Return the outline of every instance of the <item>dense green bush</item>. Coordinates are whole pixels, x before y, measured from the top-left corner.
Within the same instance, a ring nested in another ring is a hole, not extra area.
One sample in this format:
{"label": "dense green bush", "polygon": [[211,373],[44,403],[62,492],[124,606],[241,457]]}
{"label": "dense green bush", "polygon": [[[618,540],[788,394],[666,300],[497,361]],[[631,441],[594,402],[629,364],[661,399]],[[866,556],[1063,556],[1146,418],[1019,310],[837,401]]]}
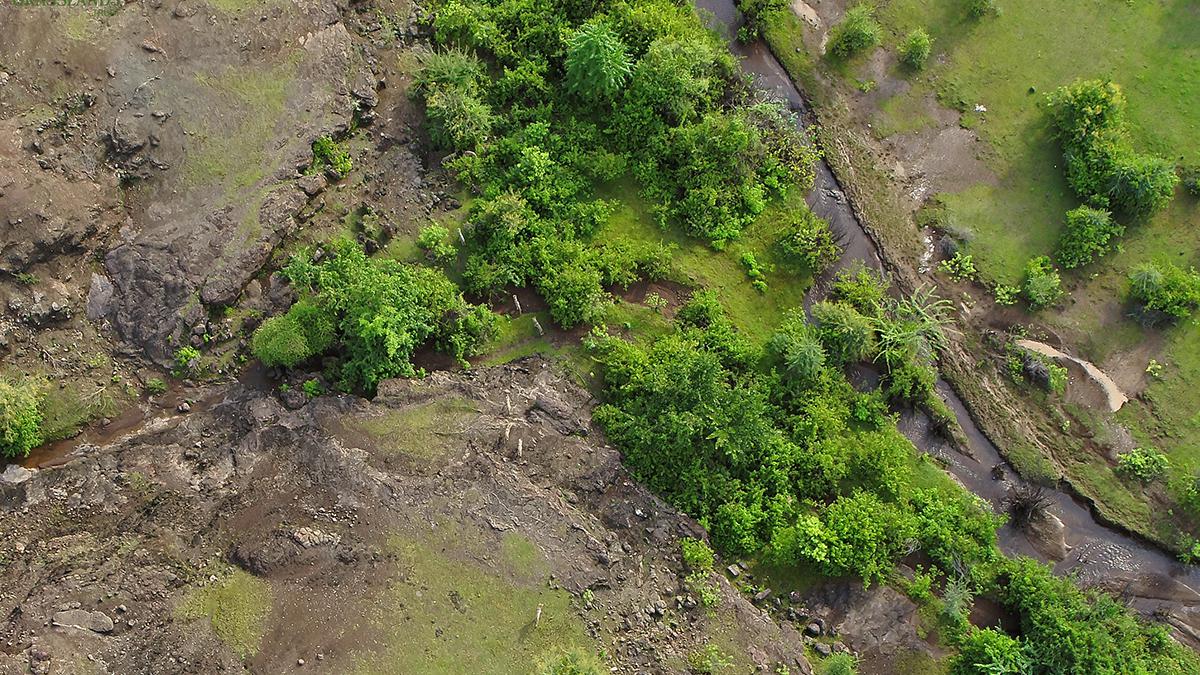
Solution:
{"label": "dense green bush", "polygon": [[760,37],[766,27],[776,20],[775,16],[780,12],[789,11],[789,5],[787,0],[737,0],[737,5],[745,17],[744,26],[739,31],[739,38],[746,41]]}
{"label": "dense green bush", "polygon": [[877,347],[873,322],[853,307],[843,303],[818,302],[812,306],[811,313],[816,323],[818,334],[827,352],[834,362],[840,364],[850,364],[871,359],[875,355]]}
{"label": "dense green bush", "polygon": [[1129,276],[1130,285],[1129,292],[1130,298],[1140,306],[1142,322],[1151,324],[1170,319],[1187,319],[1200,305],[1200,274],[1194,269],[1184,270],[1170,263],[1160,264],[1147,263],[1137,267]]}
{"label": "dense green bush", "polygon": [[1069,270],[1086,265],[1116,247],[1116,240],[1124,234],[1125,227],[1113,221],[1108,211],[1081,206],[1066,213],[1066,228],[1060,240],[1056,257],[1060,265]]}
{"label": "dense green bush", "polygon": [[449,240],[450,234],[448,229],[440,225],[432,224],[422,229],[418,235],[416,244],[430,259],[439,264],[446,264],[453,261],[457,255],[457,248]]}
{"label": "dense green bush", "polygon": [[805,207],[792,213],[786,229],[777,242],[778,251],[785,260],[801,266],[814,275],[821,273],[840,258],[841,250],[834,241],[833,234],[827,221]]}
{"label": "dense green bush", "polygon": [[959,653],[952,658],[950,671],[950,675],[989,675],[1010,674],[1017,675],[1034,672],[1032,661],[1026,653],[1022,642],[997,629],[991,628],[970,628],[958,643]]}
{"label": "dense green bush", "polygon": [[0,458],[17,458],[27,456],[30,450],[41,443],[41,426],[43,418],[38,389],[32,380],[13,381],[0,378]]}
{"label": "dense green bush", "polygon": [[582,98],[593,101],[609,101],[616,95],[631,74],[631,65],[624,45],[618,35],[602,22],[589,22],[578,29],[567,41],[567,52],[565,61],[567,90]]}
{"label": "dense green bush", "polygon": [[1162,476],[1169,467],[1169,460],[1163,453],[1152,448],[1136,448],[1118,456],[1117,472],[1143,482],[1150,482]]}
{"label": "dense green bush", "polygon": [[932,40],[926,31],[922,28],[918,27],[908,34],[898,47],[899,58],[901,63],[913,70],[921,70],[925,65],[930,55],[932,46]]}
{"label": "dense green bush", "polygon": [[848,10],[843,20],[831,29],[829,39],[829,50],[835,57],[846,58],[879,44],[882,29],[874,17],[874,7],[868,4],[860,4]]}
{"label": "dense green bush", "polygon": [[309,347],[302,330],[294,318],[285,314],[280,316],[272,317],[263,322],[253,334],[251,342],[251,351],[263,364],[272,367],[280,366],[290,368],[316,354]]}
{"label": "dense green bush", "polygon": [[999,13],[999,8],[996,0],[967,0],[967,5],[968,13],[974,18],[978,19],[990,15],[995,15]]}
{"label": "dense green bush", "polygon": [[322,136],[313,142],[312,147],[313,156],[311,170],[315,172],[325,171],[330,172],[339,178],[345,177],[352,169],[352,160],[348,153],[343,149],[329,136]]}
{"label": "dense green bush", "polygon": [[410,360],[416,350],[428,343],[465,364],[465,358],[478,352],[479,348],[497,333],[496,316],[483,307],[467,304],[455,285],[440,270],[405,265],[386,259],[370,259],[355,242],[343,239],[331,243],[329,254],[316,263],[303,253],[295,256],[283,271],[305,297],[284,316],[269,320],[256,332],[254,343],[266,340],[261,334],[272,324],[268,337],[277,338],[288,348],[281,351],[292,363],[279,359],[279,365],[290,365],[326,349],[336,336],[345,349],[340,368],[343,386],[373,391],[380,379],[418,374]]}
{"label": "dense green bush", "polygon": [[1189,164],[1178,167],[1178,171],[1180,182],[1186,191],[1194,196],[1200,196],[1200,165],[1194,164]]}
{"label": "dense green bush", "polygon": [[1022,288],[1025,297],[1032,309],[1038,310],[1054,304],[1061,298],[1063,293],[1060,276],[1047,256],[1039,256],[1028,261],[1025,267]]}
{"label": "dense green bush", "polygon": [[1163,208],[1170,200],[1178,180],[1173,165],[1161,159],[1134,152],[1127,133],[1124,113],[1126,102],[1119,86],[1108,81],[1088,80],[1061,87],[1047,97],[1047,105],[1050,117],[1064,152],[1068,181],[1075,192],[1091,205],[1100,208],[1111,208],[1137,216],[1146,216]]}
{"label": "dense green bush", "polygon": [[440,146],[458,150],[469,150],[485,140],[490,132],[494,123],[491,108],[474,94],[458,88],[445,87],[433,90],[426,96],[426,110],[431,138]]}

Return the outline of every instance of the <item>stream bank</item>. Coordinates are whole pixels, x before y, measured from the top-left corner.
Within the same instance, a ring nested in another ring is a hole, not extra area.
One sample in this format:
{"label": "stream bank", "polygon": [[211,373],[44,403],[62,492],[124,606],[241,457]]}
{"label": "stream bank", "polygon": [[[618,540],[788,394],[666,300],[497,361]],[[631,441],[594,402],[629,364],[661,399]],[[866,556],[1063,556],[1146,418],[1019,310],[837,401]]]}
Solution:
{"label": "stream bank", "polygon": [[[1123,596],[1144,615],[1161,614],[1194,649],[1200,644],[1200,568],[1182,564],[1166,552],[1099,521],[1087,503],[1057,486],[1044,490],[1053,505],[1050,512],[1063,525],[1051,527],[1054,537],[1061,536],[1060,556],[1040,538],[1007,524],[998,533],[1001,549],[1008,555],[1027,555],[1051,564],[1059,574],[1075,573],[1083,585],[1100,587]],[[945,380],[939,380],[938,391],[954,413],[966,439],[966,448],[953,446],[932,428],[929,417],[920,411],[904,411],[899,429],[921,450],[937,458],[959,483],[1002,513],[1012,491],[1026,484],[975,422],[961,399]],[[814,187],[806,200],[814,212],[827,220],[843,249],[842,259],[813,286],[818,292],[823,282],[839,270],[861,264],[882,272],[886,259],[875,239],[864,225],[827,162],[821,160],[816,168]],[[753,77],[755,86],[781,98],[798,114],[805,128],[817,124],[808,102],[768,47],[760,40],[743,44],[734,37],[743,20],[733,0],[697,0],[696,6],[712,15],[712,27],[725,35],[731,52],[740,59],[743,72]]]}

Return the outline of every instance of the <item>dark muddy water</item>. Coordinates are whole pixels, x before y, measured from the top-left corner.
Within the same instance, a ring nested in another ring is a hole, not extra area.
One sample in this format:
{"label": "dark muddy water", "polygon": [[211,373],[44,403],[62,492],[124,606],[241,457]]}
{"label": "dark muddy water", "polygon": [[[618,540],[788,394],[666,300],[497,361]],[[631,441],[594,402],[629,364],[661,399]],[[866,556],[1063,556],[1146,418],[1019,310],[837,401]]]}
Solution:
{"label": "dark muddy water", "polygon": [[[1062,490],[1046,490],[1054,505],[1051,511],[1065,524],[1069,553],[1062,561],[1048,560],[1019,529],[1007,524],[999,533],[1001,548],[1010,555],[1026,555],[1054,563],[1057,571],[1076,573],[1084,585],[1097,585],[1119,593],[1141,612],[1168,610],[1189,627],[1200,628],[1200,568],[1183,565],[1171,555],[1098,521],[1088,506]],[[939,459],[959,482],[1000,511],[1011,490],[1022,482],[990,440],[978,429],[960,398],[945,382],[939,382],[939,390],[954,412],[970,443],[965,452],[953,446],[932,430],[928,417],[912,410],[903,414],[899,428],[917,447]],[[745,45],[732,38],[743,21],[732,0],[698,0],[695,5],[713,15],[711,26],[726,35],[731,51],[741,59],[742,70],[754,77],[755,86],[772,93],[788,103],[805,126],[816,123],[807,102],[770,50],[760,40]],[[828,164],[822,160],[817,167],[814,187],[806,200],[815,212],[829,221],[845,251],[832,272],[860,263],[880,271],[883,266],[878,246],[859,221]],[[1193,635],[1185,635],[1194,645],[1198,642]]]}

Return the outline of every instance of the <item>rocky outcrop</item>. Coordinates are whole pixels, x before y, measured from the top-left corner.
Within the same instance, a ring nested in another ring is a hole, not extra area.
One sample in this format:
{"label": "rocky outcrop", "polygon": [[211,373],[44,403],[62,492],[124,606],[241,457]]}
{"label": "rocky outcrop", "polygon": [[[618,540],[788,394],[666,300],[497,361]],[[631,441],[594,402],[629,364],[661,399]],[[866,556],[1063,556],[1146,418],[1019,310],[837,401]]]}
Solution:
{"label": "rocky outcrop", "polygon": [[[374,403],[351,397],[322,397],[290,411],[271,395],[237,386],[214,392],[190,413],[173,415],[109,447],[95,448],[62,466],[0,481],[0,555],[11,562],[0,569],[0,611],[11,619],[0,628],[0,640],[22,647],[0,654],[0,672],[91,656],[114,672],[177,672],[185,661],[190,672],[216,672],[240,660],[205,623],[183,620],[174,608],[236,565],[275,589],[261,644],[248,664],[256,673],[294,669],[299,653],[322,672],[344,672],[387,634],[361,617],[390,612],[395,585],[410,584],[403,551],[434,541],[432,554],[465,566],[516,593],[542,592],[546,587],[575,599],[553,622],[575,621],[617,672],[665,672],[714,639],[745,668],[787,666],[792,673],[810,673],[800,626],[777,621],[719,575],[712,577],[721,603],[712,611],[701,606],[684,582],[679,537],[704,535],[703,529],[636,483],[622,466],[619,455],[589,423],[591,397],[536,358],[456,375],[439,371],[422,380],[384,382]],[[458,612],[483,619],[505,609],[468,602],[466,588],[450,593]],[[432,612],[422,625],[440,632],[444,622],[435,609],[444,598],[430,597],[404,607],[406,614]],[[451,400],[459,414],[429,418],[428,411]],[[419,454],[402,450],[420,442]],[[326,628],[339,625],[338,640]]]}

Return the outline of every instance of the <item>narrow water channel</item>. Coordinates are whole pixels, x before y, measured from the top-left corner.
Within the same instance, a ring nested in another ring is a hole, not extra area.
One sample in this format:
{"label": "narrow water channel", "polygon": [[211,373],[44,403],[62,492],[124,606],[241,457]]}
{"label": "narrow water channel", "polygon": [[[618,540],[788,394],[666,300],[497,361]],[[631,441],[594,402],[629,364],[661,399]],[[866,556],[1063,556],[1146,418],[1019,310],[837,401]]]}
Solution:
{"label": "narrow water channel", "polygon": [[[1144,614],[1167,611],[1176,617],[1172,622],[1195,647],[1200,641],[1200,568],[1181,564],[1169,554],[1097,521],[1089,507],[1062,490],[1046,489],[1053,503],[1051,510],[1065,525],[1065,539],[1069,550],[1065,558],[1057,562],[1041,554],[1024,532],[1008,524],[999,531],[1000,546],[1007,554],[1032,556],[1055,565],[1056,572],[1076,574],[1083,585],[1096,585],[1118,593]],[[920,449],[937,458],[960,483],[1001,511],[1011,490],[1023,482],[990,440],[978,429],[961,400],[946,382],[939,382],[939,391],[954,412],[970,444],[964,453],[932,430],[928,417],[917,411],[906,412],[901,418],[900,430]],[[786,101],[806,126],[816,123],[807,102],[768,47],[760,39],[746,45],[734,39],[743,20],[732,0],[696,0],[696,7],[711,14],[712,27],[726,36],[731,51],[741,60],[742,70],[753,77],[755,85]],[[814,212],[828,220],[844,251],[834,271],[861,263],[880,271],[883,266],[878,246],[858,219],[828,163],[821,161],[816,170],[815,184],[807,200]]]}

